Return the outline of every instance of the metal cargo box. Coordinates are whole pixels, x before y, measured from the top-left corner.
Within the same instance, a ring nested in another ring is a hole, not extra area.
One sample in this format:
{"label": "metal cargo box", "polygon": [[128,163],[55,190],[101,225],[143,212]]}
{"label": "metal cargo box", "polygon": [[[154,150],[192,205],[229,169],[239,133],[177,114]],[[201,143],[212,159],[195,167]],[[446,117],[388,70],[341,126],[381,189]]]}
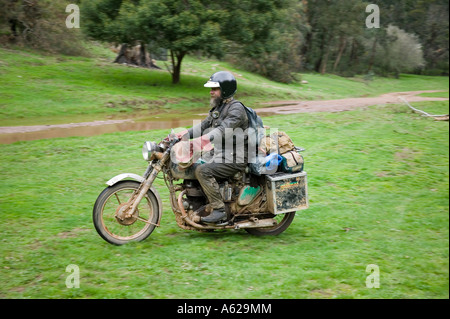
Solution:
{"label": "metal cargo box", "polygon": [[308,208],[309,205],[307,189],[307,172],[301,172],[299,173],[278,173],[271,175],[266,175],[266,192],[269,211],[274,214],[279,214],[296,211]]}

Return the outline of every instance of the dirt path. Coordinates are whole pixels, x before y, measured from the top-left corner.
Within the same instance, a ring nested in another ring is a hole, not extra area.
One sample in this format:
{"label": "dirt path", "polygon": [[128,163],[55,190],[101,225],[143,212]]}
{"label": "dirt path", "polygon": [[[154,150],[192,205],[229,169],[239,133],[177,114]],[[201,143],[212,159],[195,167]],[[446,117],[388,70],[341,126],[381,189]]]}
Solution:
{"label": "dirt path", "polygon": [[50,125],[45,125],[23,126],[14,126],[0,127],[0,134],[24,133],[35,132],[46,130],[50,130],[56,128],[67,129],[71,128],[84,127],[91,127],[107,125],[118,124],[129,122],[132,122],[132,120],[107,120],[103,121],[86,122]]}
{"label": "dirt path", "polygon": [[[413,91],[409,92],[400,92],[384,94],[378,97],[350,98],[334,100],[316,101],[280,101],[263,103],[272,107],[269,107],[256,109],[257,113],[262,115],[267,114],[286,114],[310,112],[338,112],[351,110],[357,108],[380,104],[404,103],[398,97],[404,97],[408,102],[431,101],[444,101],[449,99],[446,98],[419,97],[418,94],[425,93],[442,92],[440,91]],[[128,123],[130,124],[134,121],[129,120],[112,120],[66,124],[50,125],[22,126],[0,127],[0,134],[12,134],[29,133],[59,129],[76,129],[91,128],[117,124],[123,124]]]}
{"label": "dirt path", "polygon": [[434,101],[445,101],[450,99],[446,98],[420,97],[417,94],[426,93],[442,92],[443,91],[419,91],[399,92],[389,93],[376,97],[350,98],[334,100],[314,101],[282,101],[263,103],[272,106],[265,108],[258,108],[256,113],[263,115],[268,113],[271,114],[289,114],[296,113],[319,112],[337,112],[348,111],[357,108],[381,104],[400,104],[404,103],[398,98],[402,97],[409,102]]}

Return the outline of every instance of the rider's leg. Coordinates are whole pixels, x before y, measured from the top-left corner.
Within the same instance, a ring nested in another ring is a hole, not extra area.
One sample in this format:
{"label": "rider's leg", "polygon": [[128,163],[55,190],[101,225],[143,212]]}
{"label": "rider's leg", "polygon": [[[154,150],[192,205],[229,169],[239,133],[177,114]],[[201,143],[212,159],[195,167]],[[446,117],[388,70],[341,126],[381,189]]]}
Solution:
{"label": "rider's leg", "polygon": [[225,207],[222,196],[221,197],[219,186],[216,179],[222,179],[230,177],[236,174],[237,172],[245,170],[247,164],[239,164],[231,163],[233,164],[213,163],[206,163],[197,166],[195,170],[195,175],[208,199],[213,211],[209,216],[202,218],[202,221],[213,223],[221,220],[226,216],[225,211]]}

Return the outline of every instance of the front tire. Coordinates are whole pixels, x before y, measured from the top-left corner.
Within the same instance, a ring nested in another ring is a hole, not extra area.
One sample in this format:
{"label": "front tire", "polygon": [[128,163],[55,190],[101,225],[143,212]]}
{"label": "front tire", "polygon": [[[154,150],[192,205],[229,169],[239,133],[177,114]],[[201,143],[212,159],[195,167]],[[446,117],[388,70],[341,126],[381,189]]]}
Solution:
{"label": "front tire", "polygon": [[293,220],[295,216],[296,212],[289,212],[291,213],[286,213],[282,215],[278,215],[274,217],[278,217],[282,219],[275,225],[276,226],[265,228],[249,228],[245,229],[249,234],[257,236],[275,236],[280,234],[286,230],[289,227]]}
{"label": "front tire", "polygon": [[132,241],[143,241],[153,232],[159,219],[159,210],[158,201],[154,193],[149,190],[140,203],[136,211],[136,214],[125,220],[120,220],[116,218],[116,213],[119,207],[127,202],[135,191],[139,188],[140,183],[132,181],[123,181],[105,189],[98,197],[93,210],[93,221],[95,228],[100,236],[109,243],[116,245],[122,245]]}

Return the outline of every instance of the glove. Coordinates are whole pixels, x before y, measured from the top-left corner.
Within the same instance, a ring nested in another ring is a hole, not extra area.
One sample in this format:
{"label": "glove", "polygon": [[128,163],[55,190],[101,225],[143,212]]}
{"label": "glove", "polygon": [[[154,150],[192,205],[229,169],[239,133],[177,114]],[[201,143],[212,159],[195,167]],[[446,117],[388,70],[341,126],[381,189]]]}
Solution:
{"label": "glove", "polygon": [[164,137],[164,141],[168,142],[173,138],[173,134],[178,140],[182,140],[186,135],[186,140],[188,140],[189,139],[188,130],[184,130],[178,133],[173,133],[169,134],[165,139]]}
{"label": "glove", "polygon": [[213,148],[209,136],[205,135],[198,138],[192,140],[192,147],[194,152],[207,152],[212,150]]}
{"label": "glove", "polygon": [[[184,130],[180,132],[175,134],[177,138],[181,140],[181,138],[182,140],[184,136],[188,135],[188,130]],[[187,136],[187,139],[189,139],[189,136]]]}

